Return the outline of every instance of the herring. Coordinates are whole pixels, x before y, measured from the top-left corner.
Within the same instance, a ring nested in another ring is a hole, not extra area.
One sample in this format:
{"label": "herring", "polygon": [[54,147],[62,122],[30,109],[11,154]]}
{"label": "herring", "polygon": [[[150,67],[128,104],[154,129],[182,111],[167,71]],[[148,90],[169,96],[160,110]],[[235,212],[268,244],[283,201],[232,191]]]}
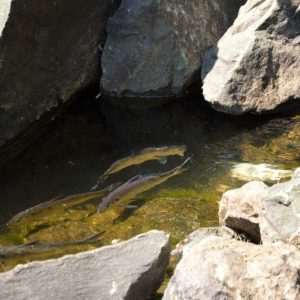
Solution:
{"label": "herring", "polygon": [[275,169],[274,165],[266,164],[256,164],[244,163],[235,164],[231,171],[232,178],[233,177],[243,181],[247,181],[258,180],[268,182],[274,182],[279,181],[282,179],[284,179],[292,177],[293,173],[291,170],[285,170]]}
{"label": "herring", "polygon": [[139,194],[148,190],[164,182],[170,178],[174,176],[179,174],[185,170],[183,167],[185,166],[187,162],[191,160],[191,157],[187,158],[181,165],[169,171],[164,173],[147,175],[143,176],[139,175],[134,177],[127,182],[120,186],[103,198],[101,203],[97,207],[98,212],[102,212],[114,202],[119,201],[125,202],[133,198]]}
{"label": "herring", "polygon": [[[153,160],[159,160],[162,164],[166,163],[167,157],[170,156],[175,156],[175,155],[183,157],[186,151],[186,146],[166,146],[162,147],[152,147],[146,148],[142,150],[127,157],[118,160],[111,165],[104,173],[99,179],[99,181],[104,180],[109,176],[118,172],[126,168],[134,165],[138,165],[146,161]],[[98,188],[97,186],[92,189]]]}

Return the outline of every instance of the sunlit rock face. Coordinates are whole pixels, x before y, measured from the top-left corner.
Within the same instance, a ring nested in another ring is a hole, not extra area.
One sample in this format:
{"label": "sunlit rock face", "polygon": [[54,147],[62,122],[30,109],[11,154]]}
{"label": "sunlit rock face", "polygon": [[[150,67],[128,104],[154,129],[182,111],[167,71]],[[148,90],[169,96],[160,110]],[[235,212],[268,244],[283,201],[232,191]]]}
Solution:
{"label": "sunlit rock face", "polygon": [[9,300],[26,299],[96,299],[110,299],[114,300],[125,299],[151,299],[156,290],[160,285],[164,277],[164,273],[168,264],[170,249],[168,235],[161,231],[152,231],[138,236],[128,241],[113,245],[74,255],[68,255],[58,259],[55,259],[21,265],[10,271],[4,273],[0,273],[0,298]]}
{"label": "sunlit rock face", "polygon": [[2,0],[0,4],[0,37],[2,36],[2,32],[5,26],[8,16],[10,8],[11,0]]}
{"label": "sunlit rock face", "polygon": [[102,57],[102,78],[101,85],[103,90],[107,95],[114,96],[139,97],[153,98],[158,97],[172,97],[182,95],[190,85],[200,81],[200,67],[205,52],[214,45],[226,30],[233,22],[239,8],[244,2],[243,0],[215,0],[211,1],[201,0],[192,0],[188,1],[174,0],[165,1],[159,0],[124,0],[114,16],[109,20],[107,32],[108,36]]}
{"label": "sunlit rock face", "polygon": [[300,248],[300,178],[296,178],[292,180],[284,183],[277,184],[271,187],[262,199],[262,209],[260,214],[259,223],[262,241],[264,243],[285,242],[289,244],[292,244]]}
{"label": "sunlit rock face", "polygon": [[295,300],[300,298],[299,287],[300,253],[296,247],[284,244],[280,245],[255,245],[250,243],[214,236],[205,238],[194,245],[188,252],[183,251],[183,256],[176,268],[174,274],[169,283],[162,300],[210,299],[208,300],[233,299],[251,299],[255,300],[266,299],[288,299]]}
{"label": "sunlit rock face", "polygon": [[118,0],[114,1],[108,0],[50,1],[30,0],[26,1],[18,0],[1,0],[0,7],[0,137],[0,146],[24,131],[36,120],[40,119],[44,114],[60,104],[66,103],[74,93],[99,79],[99,72],[100,66],[98,45],[104,41],[105,35],[104,31],[107,19],[111,16],[117,7]]}
{"label": "sunlit rock face", "polygon": [[294,0],[280,1],[276,0],[249,0],[241,9],[238,17],[234,24],[226,33],[216,46],[209,52],[204,61],[202,72],[202,78],[204,82],[203,90],[205,99],[213,105],[217,110],[232,114],[241,114],[247,112],[265,112],[276,109],[277,110],[300,104],[300,90],[300,0]]}
{"label": "sunlit rock face", "polygon": [[219,219],[220,225],[226,226],[240,232],[246,233],[246,235],[250,237],[252,241],[259,243],[260,241],[259,220],[259,216],[261,208],[261,199],[265,190],[267,189],[267,185],[262,182],[254,181],[250,182],[238,189],[231,190],[224,193],[220,202],[219,207]]}

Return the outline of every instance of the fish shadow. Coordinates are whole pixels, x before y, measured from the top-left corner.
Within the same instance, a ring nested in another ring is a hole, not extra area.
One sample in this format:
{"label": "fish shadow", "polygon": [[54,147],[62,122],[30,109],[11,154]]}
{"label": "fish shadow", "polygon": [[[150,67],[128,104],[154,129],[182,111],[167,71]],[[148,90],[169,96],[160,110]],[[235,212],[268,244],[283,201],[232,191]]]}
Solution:
{"label": "fish shadow", "polygon": [[113,220],[113,224],[116,225],[121,223],[125,221],[132,216],[135,211],[137,210],[147,202],[147,200],[142,198],[138,198],[128,203],[128,205],[137,206],[133,208],[126,208],[125,206],[119,216],[115,219]]}

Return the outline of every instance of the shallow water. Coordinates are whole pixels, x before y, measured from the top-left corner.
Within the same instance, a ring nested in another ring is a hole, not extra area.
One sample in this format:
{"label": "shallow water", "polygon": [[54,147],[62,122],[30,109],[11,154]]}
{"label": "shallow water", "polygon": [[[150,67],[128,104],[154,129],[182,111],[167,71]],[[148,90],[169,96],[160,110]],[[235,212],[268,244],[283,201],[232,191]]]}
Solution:
{"label": "shallow water", "polygon": [[[0,258],[0,270],[7,270],[19,263],[59,256],[109,244],[114,240],[124,240],[152,229],[160,229],[171,233],[171,241],[173,245],[198,228],[218,225],[218,203],[224,191],[240,186],[244,183],[231,176],[230,171],[234,164],[242,162],[275,164],[279,169],[293,169],[300,165],[300,118],[296,116],[242,117],[230,117],[214,112],[207,106],[200,105],[195,101],[176,102],[146,111],[132,111],[105,103],[94,103],[93,99],[87,107],[78,102],[70,110],[49,126],[45,133],[20,155],[1,170],[0,195],[0,247],[34,241],[45,243],[82,240],[98,232],[105,231],[97,243],[65,247],[41,253],[17,255],[6,258]],[[102,184],[102,188],[114,183],[126,181],[136,175],[162,172],[170,170],[180,164],[187,156],[192,155],[192,163],[186,171],[158,186],[130,200],[131,209],[117,203],[102,213],[97,213],[96,208],[103,196],[72,205],[62,204],[46,208],[29,217],[7,225],[8,221],[16,214],[31,207],[54,198],[63,198],[71,195],[88,192],[103,172],[115,161],[145,147],[157,147],[167,145],[186,145],[188,154],[184,157],[170,157],[165,165],[155,161],[132,167],[111,176]]]}

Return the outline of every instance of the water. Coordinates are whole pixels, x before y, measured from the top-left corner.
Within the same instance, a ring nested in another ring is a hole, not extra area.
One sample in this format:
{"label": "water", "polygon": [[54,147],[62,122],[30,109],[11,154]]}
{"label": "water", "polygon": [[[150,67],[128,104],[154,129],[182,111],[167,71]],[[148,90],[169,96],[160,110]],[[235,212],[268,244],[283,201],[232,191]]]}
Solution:
{"label": "water", "polygon": [[[161,229],[170,233],[173,246],[197,228],[218,225],[218,203],[224,191],[241,186],[244,182],[232,177],[230,171],[233,165],[240,162],[259,163],[271,163],[282,169],[293,169],[300,165],[300,118],[296,116],[242,117],[238,118],[230,117],[214,112],[207,105],[200,105],[196,98],[194,101],[176,102],[146,111],[141,110],[135,111],[115,107],[107,103],[93,100],[86,107],[79,102],[66,113],[48,127],[44,134],[20,155],[1,170],[0,177],[1,206],[0,217],[0,246],[5,246],[35,241],[47,243],[82,240],[98,232],[104,232],[97,243],[64,247],[39,253],[16,255],[0,259],[0,271],[7,270],[20,263],[60,256],[109,244],[114,240],[126,240],[140,233],[153,229]],[[171,157],[164,165],[156,161],[132,167],[110,177],[103,183],[103,187],[119,182],[124,182],[136,175],[162,172],[170,170],[182,162],[187,156],[192,155],[193,159],[188,170],[157,187],[137,196],[129,202],[131,209],[117,203],[100,215],[95,210],[103,195],[88,201],[71,205],[62,204],[48,207],[27,218],[9,225],[6,223],[17,213],[53,198],[63,198],[71,195],[88,192],[103,172],[115,161],[145,147],[157,147],[166,145],[186,145],[188,154],[185,158]]]}

